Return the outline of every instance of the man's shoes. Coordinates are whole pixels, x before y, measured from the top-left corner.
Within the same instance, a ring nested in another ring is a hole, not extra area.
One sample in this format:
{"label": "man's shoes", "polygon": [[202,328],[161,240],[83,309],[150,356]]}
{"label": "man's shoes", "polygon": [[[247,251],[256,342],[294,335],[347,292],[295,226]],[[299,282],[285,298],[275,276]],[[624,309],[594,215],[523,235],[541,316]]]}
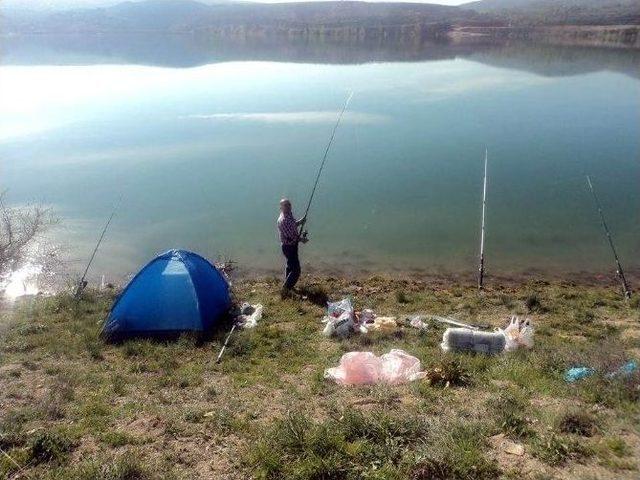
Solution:
{"label": "man's shoes", "polygon": [[298,300],[302,298],[300,294],[299,294],[293,289],[288,288],[283,286],[280,292],[281,296],[281,299],[296,299]]}

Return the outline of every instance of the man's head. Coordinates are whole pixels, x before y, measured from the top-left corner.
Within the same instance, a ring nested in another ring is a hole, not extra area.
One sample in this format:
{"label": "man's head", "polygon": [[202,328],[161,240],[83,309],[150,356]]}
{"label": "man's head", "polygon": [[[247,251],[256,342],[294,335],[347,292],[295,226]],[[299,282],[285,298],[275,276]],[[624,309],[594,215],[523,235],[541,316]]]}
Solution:
{"label": "man's head", "polygon": [[286,198],[284,198],[280,200],[280,208],[281,212],[286,214],[291,213],[292,209],[292,206],[290,200]]}

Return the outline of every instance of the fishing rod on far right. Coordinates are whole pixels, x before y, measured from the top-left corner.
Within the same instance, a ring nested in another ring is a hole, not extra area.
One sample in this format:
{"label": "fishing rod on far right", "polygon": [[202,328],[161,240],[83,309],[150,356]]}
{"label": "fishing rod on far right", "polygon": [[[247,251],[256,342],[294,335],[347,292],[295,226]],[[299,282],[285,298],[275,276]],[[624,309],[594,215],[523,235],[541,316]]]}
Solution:
{"label": "fishing rod on far right", "polygon": [[319,168],[316,177],[303,217],[303,220],[299,226],[300,237],[305,240],[307,239],[308,233],[305,229],[305,226],[308,219],[308,215],[319,181],[325,165],[338,128],[352,98],[354,94],[351,92],[346,101],[340,113],[334,126],[328,143],[325,149],[323,157]]}
{"label": "fishing rod on far right", "polygon": [[597,209],[599,214],[602,226],[615,260],[617,270],[616,272],[622,287],[625,299],[631,299],[631,291],[625,276],[624,272],[609,229],[605,219],[601,203],[596,193],[589,175],[586,176],[588,186],[591,192]]}

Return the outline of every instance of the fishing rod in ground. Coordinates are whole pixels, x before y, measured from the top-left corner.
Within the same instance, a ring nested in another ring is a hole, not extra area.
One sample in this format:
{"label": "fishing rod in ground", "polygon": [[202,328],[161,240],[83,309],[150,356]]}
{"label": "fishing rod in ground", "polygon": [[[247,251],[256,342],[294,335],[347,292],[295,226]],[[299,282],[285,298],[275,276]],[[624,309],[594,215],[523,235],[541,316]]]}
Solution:
{"label": "fishing rod in ground", "polygon": [[623,271],[612,237],[605,219],[602,207],[598,197],[593,186],[590,176],[588,174],[586,177],[589,188],[591,192],[599,214],[602,226],[609,244],[615,260],[617,269],[616,273],[621,283],[625,299],[631,298],[631,291]]}
{"label": "fishing rod in ground", "polygon": [[481,221],[481,227],[480,250],[479,266],[478,283],[478,289],[481,290],[483,289],[484,274],[484,254],[485,232],[485,218],[486,204],[487,182],[488,149],[486,147],[485,152],[484,172],[483,189],[482,210]]}
{"label": "fishing rod in ground", "polygon": [[93,251],[87,264],[83,274],[78,283],[75,294],[76,299],[81,294],[84,289],[86,285],[85,279],[87,274],[100,246],[111,223],[122,201],[122,196],[120,196],[104,227]]}
{"label": "fishing rod in ground", "polygon": [[308,214],[324,167],[326,163],[330,149],[334,140],[335,135],[340,124],[343,116],[353,96],[353,92],[351,92],[344,105],[333,128],[329,141],[327,145],[319,168],[315,180],[304,214],[302,223],[299,226],[300,233],[301,237],[306,238],[307,236],[307,232],[304,228],[308,218]]}

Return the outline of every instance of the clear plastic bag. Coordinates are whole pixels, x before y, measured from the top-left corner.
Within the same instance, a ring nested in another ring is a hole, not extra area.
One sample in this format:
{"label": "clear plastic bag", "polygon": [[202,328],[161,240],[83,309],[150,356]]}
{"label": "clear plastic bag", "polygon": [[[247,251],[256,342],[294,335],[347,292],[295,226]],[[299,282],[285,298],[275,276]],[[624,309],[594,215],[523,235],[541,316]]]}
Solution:
{"label": "clear plastic bag", "polygon": [[243,328],[247,329],[256,327],[259,320],[261,320],[263,311],[263,304],[257,304],[255,305],[250,305],[251,309],[246,309],[245,310],[243,306],[243,311],[252,311],[252,313],[243,315],[240,316],[240,324]]}
{"label": "clear plastic bag", "polygon": [[428,323],[423,320],[423,318],[419,315],[415,315],[417,316],[410,317],[408,320],[410,326],[419,330],[426,331],[429,327]]}
{"label": "clear plastic bag", "polygon": [[525,319],[521,320],[518,316],[512,316],[509,325],[502,331],[506,337],[505,351],[513,351],[521,347],[528,348],[532,348],[534,345],[534,334],[535,330],[529,319]]}
{"label": "clear plastic bag", "polygon": [[354,323],[354,311],[350,299],[346,298],[338,302],[328,303],[328,314],[323,320],[326,325],[322,333],[327,336],[335,335],[344,336],[349,334],[353,331]]}
{"label": "clear plastic bag", "polygon": [[344,314],[347,313],[353,317],[354,310],[350,298],[346,298],[342,300],[337,302],[328,302],[328,316],[336,318],[340,317]]}

